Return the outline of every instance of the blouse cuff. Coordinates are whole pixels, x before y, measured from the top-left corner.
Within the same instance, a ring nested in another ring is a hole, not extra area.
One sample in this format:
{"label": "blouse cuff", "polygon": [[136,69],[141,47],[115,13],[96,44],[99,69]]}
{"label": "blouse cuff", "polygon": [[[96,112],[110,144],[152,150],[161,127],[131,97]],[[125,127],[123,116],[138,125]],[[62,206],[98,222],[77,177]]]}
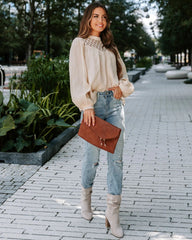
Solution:
{"label": "blouse cuff", "polygon": [[83,111],[90,109],[94,109],[94,107],[92,106],[88,107],[87,107],[82,110]]}

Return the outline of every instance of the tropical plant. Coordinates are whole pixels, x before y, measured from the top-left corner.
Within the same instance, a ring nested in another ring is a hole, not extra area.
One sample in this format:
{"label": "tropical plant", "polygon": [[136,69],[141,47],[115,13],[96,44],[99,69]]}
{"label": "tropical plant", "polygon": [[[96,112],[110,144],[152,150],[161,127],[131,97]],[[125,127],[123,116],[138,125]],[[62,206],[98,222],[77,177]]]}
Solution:
{"label": "tropical plant", "polygon": [[145,67],[148,71],[149,67],[150,69],[152,65],[153,64],[151,58],[148,58],[144,57],[146,58],[142,58],[138,60],[137,59],[136,66],[136,67],[140,68],[138,67]]}
{"label": "tropical plant", "polygon": [[77,110],[75,106],[71,104],[65,104],[63,100],[60,104],[56,106],[58,92],[52,93],[44,97],[41,96],[41,90],[39,93],[33,94],[30,92],[22,91],[20,96],[14,95],[16,94],[11,94],[10,99],[7,105],[3,104],[3,95],[0,91],[0,141],[1,151],[32,152],[36,151],[44,147],[46,147],[49,142],[66,128],[71,126],[70,124],[74,122],[78,114]]}

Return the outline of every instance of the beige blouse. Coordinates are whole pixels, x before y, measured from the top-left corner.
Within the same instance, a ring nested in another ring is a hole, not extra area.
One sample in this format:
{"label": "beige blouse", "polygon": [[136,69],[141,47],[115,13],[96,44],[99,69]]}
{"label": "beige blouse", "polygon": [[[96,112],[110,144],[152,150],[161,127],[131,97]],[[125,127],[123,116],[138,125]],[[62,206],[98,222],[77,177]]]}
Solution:
{"label": "beige blouse", "polygon": [[124,98],[128,96],[134,91],[133,83],[129,82],[127,73],[126,68],[119,54],[120,61],[122,65],[122,78],[118,80],[115,55],[109,50],[104,47],[100,38],[101,37],[91,36],[85,39],[77,37],[73,40],[70,51],[69,65],[70,77],[70,88],[71,92],[72,100],[77,107],[82,110],[93,108],[95,103],[97,99],[97,92],[102,92],[107,90],[111,87],[120,86]]}

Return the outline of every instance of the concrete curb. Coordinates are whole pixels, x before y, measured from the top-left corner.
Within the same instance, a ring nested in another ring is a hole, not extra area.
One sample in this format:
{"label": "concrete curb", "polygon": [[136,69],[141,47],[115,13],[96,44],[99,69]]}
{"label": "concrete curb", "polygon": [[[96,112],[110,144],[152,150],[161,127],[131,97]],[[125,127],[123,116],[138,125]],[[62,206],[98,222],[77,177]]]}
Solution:
{"label": "concrete curb", "polygon": [[130,82],[136,82],[140,77],[141,71],[137,71],[133,70],[131,71],[129,71],[127,72],[128,76]]}
{"label": "concrete curb", "polygon": [[70,127],[68,128],[58,136],[51,141],[46,149],[38,151],[38,152],[27,153],[7,152],[0,152],[0,163],[14,164],[29,165],[41,165],[41,166],[51,159],[51,157],[59,151],[61,147],[65,145],[69,140],[77,134],[80,124],[80,120],[79,120]]}

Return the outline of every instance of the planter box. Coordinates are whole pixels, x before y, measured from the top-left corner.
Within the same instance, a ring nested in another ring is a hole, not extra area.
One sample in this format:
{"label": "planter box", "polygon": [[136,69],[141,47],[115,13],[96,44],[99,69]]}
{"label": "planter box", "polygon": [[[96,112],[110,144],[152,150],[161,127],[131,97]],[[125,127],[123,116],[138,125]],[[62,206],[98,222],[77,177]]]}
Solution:
{"label": "planter box", "polygon": [[80,123],[80,121],[77,121],[77,122],[63,132],[51,141],[46,149],[40,150],[37,152],[27,153],[7,152],[0,152],[0,161],[1,163],[14,164],[33,165],[41,165],[41,166],[51,159],[52,156],[60,150],[62,146],[66,144],[73,136],[75,136],[79,129]]}
{"label": "planter box", "polygon": [[136,82],[140,77],[141,71],[137,71],[131,70],[133,71],[129,71],[127,72],[128,76],[130,82]]}
{"label": "planter box", "polygon": [[141,74],[144,75],[146,71],[146,70],[145,66],[144,68],[135,68],[136,71],[141,71]]}

